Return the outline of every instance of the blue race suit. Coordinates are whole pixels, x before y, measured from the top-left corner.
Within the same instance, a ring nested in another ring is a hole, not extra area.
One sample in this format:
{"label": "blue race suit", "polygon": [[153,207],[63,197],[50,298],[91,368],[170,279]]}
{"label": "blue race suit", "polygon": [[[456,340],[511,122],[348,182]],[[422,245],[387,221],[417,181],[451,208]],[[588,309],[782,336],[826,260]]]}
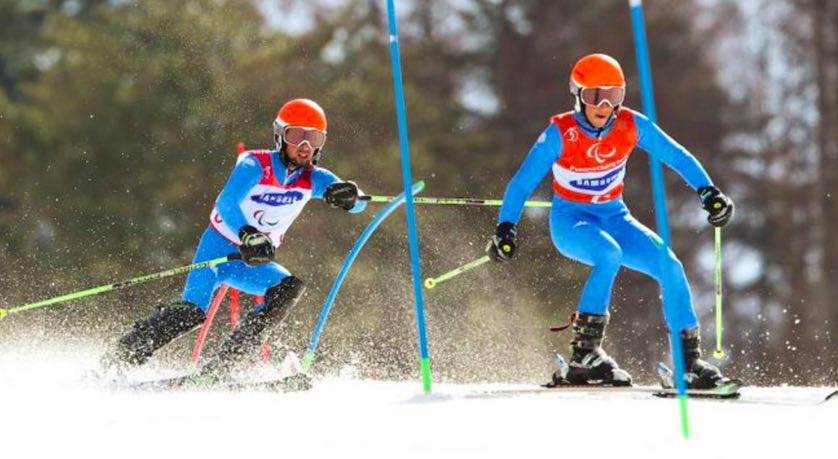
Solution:
{"label": "blue race suit", "polygon": [[[664,269],[668,270],[673,303],[665,306],[664,315],[668,326],[675,330],[696,327],[698,323],[692,304],[690,289],[682,264],[670,249],[662,267],[660,252],[662,245],[660,237],[633,217],[621,198],[622,180],[629,153],[636,145],[677,172],[694,189],[712,185],[711,180],[693,155],[667,135],[645,116],[627,108],[622,108],[601,130],[593,127],[579,111],[556,116],[540,136],[506,189],[499,217],[500,222],[518,223],[526,200],[549,171],[553,170],[554,178],[550,228],[552,242],[562,255],[593,266],[578,304],[579,313],[603,315],[607,313],[614,280],[621,265],[650,276],[660,283]],[[588,148],[573,150],[577,142]],[[563,158],[563,150],[570,150],[570,158]]]}

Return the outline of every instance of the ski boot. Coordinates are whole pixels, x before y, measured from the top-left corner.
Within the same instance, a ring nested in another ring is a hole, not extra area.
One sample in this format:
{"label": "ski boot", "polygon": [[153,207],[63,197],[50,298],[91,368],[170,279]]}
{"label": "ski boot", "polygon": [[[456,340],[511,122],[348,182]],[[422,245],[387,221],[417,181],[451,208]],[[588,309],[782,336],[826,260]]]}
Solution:
{"label": "ski boot", "polygon": [[119,379],[130,368],[144,364],[152,355],[157,350],[179,337],[201,325],[205,319],[205,313],[193,304],[188,302],[179,302],[160,306],[147,318],[136,322],[130,331],[121,338],[113,349],[105,354],[100,360],[100,364],[104,378]]}
{"label": "ski boot", "polygon": [[571,344],[571,356],[569,364],[565,364],[561,357],[557,355],[557,363],[559,368],[553,375],[552,380],[547,387],[554,387],[564,385],[631,386],[632,382],[631,376],[624,370],[619,368],[615,360],[606,353],[601,347],[601,343],[604,338],[604,331],[608,321],[609,315],[601,316],[581,313],[577,313],[572,318],[572,326],[575,334]]}
{"label": "ski boot", "polygon": [[301,280],[293,276],[288,276],[277,285],[267,290],[263,307],[248,314],[227,339],[223,342],[219,351],[213,356],[200,363],[195,376],[203,384],[209,384],[228,379],[241,363],[249,357],[257,354],[257,350],[267,334],[275,328],[287,315],[302,295],[305,288]]}
{"label": "ski boot", "polygon": [[284,392],[297,392],[310,390],[313,386],[311,378],[307,373],[299,373],[287,377],[283,380],[284,386]]}
{"label": "ski boot", "polygon": [[304,371],[302,363],[296,353],[289,351],[278,367],[278,377],[282,382],[282,390],[285,392],[306,391],[312,389],[312,380],[309,374]]}
{"label": "ski boot", "polygon": [[688,389],[710,389],[715,388],[729,381],[729,378],[723,377],[719,369],[701,358],[702,354],[700,347],[700,329],[697,327],[681,331],[682,349],[684,357],[685,371],[685,376]]}

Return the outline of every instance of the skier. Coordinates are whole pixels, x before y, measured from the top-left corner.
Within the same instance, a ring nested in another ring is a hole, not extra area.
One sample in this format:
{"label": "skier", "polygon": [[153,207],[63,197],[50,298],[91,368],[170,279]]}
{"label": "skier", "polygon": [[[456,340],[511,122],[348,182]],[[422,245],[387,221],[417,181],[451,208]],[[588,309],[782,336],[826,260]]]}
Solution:
{"label": "skier", "polygon": [[323,109],[311,99],[293,99],[281,107],[273,124],[275,150],[252,150],[241,154],[211,213],[209,226],[203,234],[193,261],[199,262],[238,252],[242,259],[192,271],[188,276],[180,301],[160,306],[147,318],[136,323],[101,360],[107,372],[121,374],[125,369],[145,363],[155,351],[203,323],[214,291],[222,284],[256,295],[264,295],[264,303],[246,316],[222,344],[217,354],[201,363],[194,379],[211,382],[225,378],[246,356],[255,354],[264,337],[286,317],[304,292],[303,282],[274,260],[274,253],[283,241],[285,233],[311,198],[324,199],[329,205],[355,213],[362,211],[367,203],[358,199],[360,192],[355,183],[342,181],[330,171],[317,166],[327,135],[327,121]]}
{"label": "skier", "polygon": [[550,216],[551,239],[560,253],[592,267],[571,323],[574,331],[569,365],[554,372],[552,385],[577,384],[631,385],[631,377],[601,347],[609,317],[608,306],[614,279],[621,265],[646,274],[661,283],[666,271],[673,304],[664,306],[664,317],[669,328],[680,331],[688,389],[712,388],[726,381],[716,367],[701,359],[699,325],[693,308],[689,286],[682,264],[671,250],[662,258],[660,237],[633,217],[621,198],[627,159],[636,145],[677,172],[698,194],[701,205],[709,213],[708,222],[717,227],[725,226],[734,214],[734,203],[716,187],[695,157],[643,115],[624,106],[625,78],[619,63],[606,54],[591,54],[580,59],[573,67],[570,78],[570,90],[575,98],[574,110],[551,117],[549,125],[541,134],[506,189],[495,233],[487,247],[488,256],[500,262],[513,258],[516,252],[517,227],[524,203],[547,173],[552,170],[554,194]]}

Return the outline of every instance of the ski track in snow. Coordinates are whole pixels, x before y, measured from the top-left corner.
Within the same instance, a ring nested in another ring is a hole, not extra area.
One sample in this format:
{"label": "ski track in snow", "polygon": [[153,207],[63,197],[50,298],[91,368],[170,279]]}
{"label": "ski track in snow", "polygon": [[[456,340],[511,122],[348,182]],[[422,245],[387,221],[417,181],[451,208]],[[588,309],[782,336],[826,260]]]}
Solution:
{"label": "ski track in snow", "polygon": [[[678,403],[672,399],[658,399],[642,394],[542,394],[464,398],[472,392],[528,386],[488,384],[434,384],[434,395],[422,395],[420,382],[394,382],[329,379],[317,380],[312,391],[303,393],[155,392],[114,391],[84,383],[79,378],[93,360],[72,356],[1,355],[0,359],[0,388],[4,397],[0,410],[0,458],[81,457],[85,458],[256,457],[462,458],[591,457],[695,458],[718,457],[806,457],[806,453],[835,458],[832,437],[838,417],[838,399],[819,406],[784,406],[692,400],[688,403],[692,435],[687,441],[681,436]],[[744,394],[778,397],[812,397],[828,392],[825,388],[748,388]]]}

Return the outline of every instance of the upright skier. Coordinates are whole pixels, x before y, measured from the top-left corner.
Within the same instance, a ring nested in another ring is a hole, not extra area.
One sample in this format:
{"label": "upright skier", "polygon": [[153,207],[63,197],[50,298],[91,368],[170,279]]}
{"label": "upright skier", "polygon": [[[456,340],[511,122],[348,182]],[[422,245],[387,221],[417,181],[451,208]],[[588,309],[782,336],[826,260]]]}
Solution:
{"label": "upright skier", "polygon": [[622,106],[625,94],[625,78],[619,63],[606,54],[591,54],[580,59],[573,67],[570,78],[570,90],[575,98],[574,110],[551,117],[549,125],[541,134],[506,189],[496,231],[487,248],[488,255],[496,261],[505,261],[515,256],[517,229],[524,203],[547,173],[552,170],[554,194],[550,216],[551,239],[561,254],[592,266],[572,321],[574,334],[568,368],[553,373],[553,384],[586,384],[631,385],[631,378],[601,347],[609,317],[608,306],[615,277],[621,265],[646,274],[660,283],[666,272],[673,302],[664,308],[665,321],[670,329],[679,331],[683,347],[688,388],[712,388],[724,381],[719,369],[701,359],[699,326],[692,304],[690,288],[682,265],[671,249],[663,258],[661,238],[633,217],[621,198],[627,160],[636,145],[677,172],[698,194],[701,205],[709,213],[708,220],[714,226],[725,226],[734,214],[734,203],[716,187],[695,157],[642,114]]}
{"label": "upright skier", "polygon": [[200,364],[199,376],[210,381],[225,378],[244,356],[253,355],[265,336],[286,317],[304,291],[303,282],[274,260],[275,249],[283,242],[285,233],[311,198],[323,199],[330,205],[355,213],[362,211],[366,204],[358,199],[359,189],[353,182],[343,182],[331,172],[317,166],[327,135],[327,121],[323,108],[309,99],[293,99],[281,107],[273,124],[275,150],[252,150],[241,154],[211,213],[209,226],[203,234],[193,261],[200,262],[239,252],[241,259],[193,271],[189,274],[180,301],[160,306],[147,318],[136,323],[102,360],[106,369],[118,372],[147,361],[155,351],[203,323],[214,291],[223,283],[250,294],[264,295],[264,303],[246,316],[222,344],[218,353]]}

